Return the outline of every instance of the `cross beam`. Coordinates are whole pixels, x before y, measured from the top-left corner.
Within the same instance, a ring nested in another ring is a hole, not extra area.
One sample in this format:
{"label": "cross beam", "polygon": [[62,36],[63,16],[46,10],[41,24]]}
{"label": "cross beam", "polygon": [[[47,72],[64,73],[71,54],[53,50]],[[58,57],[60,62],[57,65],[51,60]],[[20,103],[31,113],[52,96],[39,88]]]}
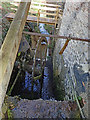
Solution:
{"label": "cross beam", "polygon": [[42,37],[42,36],[47,37],[59,38],[64,39],[69,39],[79,41],[90,42],[90,39],[84,39],[75,37],[71,37],[67,36],[69,37],[65,36],[54,35],[42,34],[33,32],[29,32],[23,31],[23,34],[33,35],[37,36]]}

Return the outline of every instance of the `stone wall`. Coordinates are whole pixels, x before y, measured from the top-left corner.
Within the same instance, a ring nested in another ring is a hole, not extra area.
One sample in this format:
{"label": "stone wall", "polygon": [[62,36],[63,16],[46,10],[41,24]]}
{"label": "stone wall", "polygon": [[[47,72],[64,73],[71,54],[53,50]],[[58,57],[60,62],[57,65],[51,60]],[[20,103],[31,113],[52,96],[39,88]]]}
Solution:
{"label": "stone wall", "polygon": [[[68,45],[63,54],[61,55],[59,55],[60,50],[63,46],[66,40],[64,39],[57,39],[56,42],[53,59],[54,78],[54,81],[57,81],[58,84],[61,80],[64,84],[65,90],[65,99],[74,99],[72,87],[72,81],[75,85],[75,80],[77,84],[76,90],[77,89],[79,95],[86,91],[86,87],[89,74],[90,71],[89,71],[88,67],[90,60],[88,56],[88,53],[89,47],[87,42],[77,41],[71,40]],[[59,35],[68,36],[82,38],[88,38],[88,2],[67,2],[67,0],[66,1],[65,7],[64,11],[61,25],[58,33]],[[58,80],[57,77],[57,76],[59,76]],[[57,84],[56,86],[58,86]],[[59,87],[60,89],[60,86]]]}

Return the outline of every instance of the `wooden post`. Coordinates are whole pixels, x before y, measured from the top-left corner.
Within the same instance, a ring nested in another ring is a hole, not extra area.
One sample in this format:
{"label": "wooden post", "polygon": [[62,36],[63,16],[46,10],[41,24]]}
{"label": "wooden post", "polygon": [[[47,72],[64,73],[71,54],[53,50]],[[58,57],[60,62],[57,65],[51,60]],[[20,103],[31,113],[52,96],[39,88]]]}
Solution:
{"label": "wooden post", "polygon": [[17,75],[9,91],[9,92],[6,94],[10,96],[15,85],[21,72],[21,70],[20,70]]}
{"label": "wooden post", "polygon": [[67,39],[63,47],[60,51],[59,54],[63,54],[63,53],[67,46],[70,40],[71,39]]}
{"label": "wooden post", "polygon": [[0,79],[0,112],[1,114],[1,109],[4,98],[6,93],[10,78],[13,68],[16,57],[20,43],[22,35],[22,32],[24,28],[28,13],[30,5],[30,2],[21,2],[18,9],[14,19],[12,23],[11,24],[10,28],[6,36],[3,44],[0,51],[0,74],[1,72]]}
{"label": "wooden post", "polygon": [[38,10],[38,14],[37,21],[37,27],[39,25],[39,21],[40,15],[40,10]]}
{"label": "wooden post", "polygon": [[57,5],[56,15],[55,20],[55,29],[56,27],[56,26],[59,14],[59,9]]}

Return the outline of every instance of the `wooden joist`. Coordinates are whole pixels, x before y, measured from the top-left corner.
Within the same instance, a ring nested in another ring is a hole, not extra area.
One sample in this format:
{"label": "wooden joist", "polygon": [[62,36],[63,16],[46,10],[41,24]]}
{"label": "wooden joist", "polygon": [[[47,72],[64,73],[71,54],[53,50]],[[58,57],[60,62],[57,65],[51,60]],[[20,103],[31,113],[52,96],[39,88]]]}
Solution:
{"label": "wooden joist", "polygon": [[0,112],[1,114],[1,109],[4,98],[6,93],[10,78],[13,68],[16,57],[20,43],[22,35],[22,32],[24,28],[28,13],[30,5],[30,2],[21,2],[19,6],[18,10],[13,21],[14,22],[12,22],[7,34],[0,50]]}

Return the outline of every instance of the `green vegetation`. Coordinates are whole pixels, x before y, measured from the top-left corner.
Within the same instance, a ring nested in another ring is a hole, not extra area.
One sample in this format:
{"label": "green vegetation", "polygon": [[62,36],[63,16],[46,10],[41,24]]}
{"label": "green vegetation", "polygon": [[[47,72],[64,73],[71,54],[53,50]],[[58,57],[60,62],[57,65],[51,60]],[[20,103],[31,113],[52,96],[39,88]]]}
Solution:
{"label": "green vegetation", "polygon": [[[55,97],[57,100],[64,100],[65,96],[65,91],[64,82],[65,72],[66,70],[64,66],[62,65],[64,64],[63,55],[61,55],[61,62],[62,66],[61,71],[59,71],[58,66],[59,65],[55,64],[57,66],[54,66],[53,73],[53,85],[55,86],[53,86]],[[56,62],[55,60],[54,63]]]}
{"label": "green vegetation", "polygon": [[36,26],[34,30],[36,32],[40,33],[40,30],[38,26]]}
{"label": "green vegetation", "polygon": [[[15,10],[11,8],[16,8],[16,6],[12,5],[8,2],[2,2],[2,18],[8,13],[13,12],[11,13],[15,13]],[[2,21],[2,43],[8,31],[10,26],[10,22],[6,19],[4,18]]]}
{"label": "green vegetation", "polygon": [[53,77],[54,83],[53,81],[54,86],[53,87],[55,95],[55,98],[58,100],[62,100],[63,102],[65,95],[64,84],[62,82],[62,78],[61,80],[60,76],[57,75],[57,77],[54,72],[54,79]]}
{"label": "green vegetation", "polygon": [[[77,97],[78,100],[82,100],[82,97],[81,96],[77,96]],[[73,99],[76,101],[76,98]]]}
{"label": "green vegetation", "polygon": [[48,61],[51,57],[49,56],[47,56]]}
{"label": "green vegetation", "polygon": [[53,30],[53,28],[54,26],[46,24],[45,25],[44,27],[48,32],[49,33],[51,34]]}
{"label": "green vegetation", "polygon": [[9,107],[7,111],[8,119],[12,120],[11,119],[13,120],[13,116],[11,110],[10,111]]}
{"label": "green vegetation", "polygon": [[6,13],[11,12],[15,12],[13,13],[17,12],[13,9],[11,8],[18,8],[16,6],[12,5],[8,2],[2,2],[2,7],[5,11]]}
{"label": "green vegetation", "polygon": [[49,48],[53,50],[55,45],[55,41],[53,41],[53,38],[50,38],[51,42],[50,41],[50,45],[48,45],[48,49]]}

